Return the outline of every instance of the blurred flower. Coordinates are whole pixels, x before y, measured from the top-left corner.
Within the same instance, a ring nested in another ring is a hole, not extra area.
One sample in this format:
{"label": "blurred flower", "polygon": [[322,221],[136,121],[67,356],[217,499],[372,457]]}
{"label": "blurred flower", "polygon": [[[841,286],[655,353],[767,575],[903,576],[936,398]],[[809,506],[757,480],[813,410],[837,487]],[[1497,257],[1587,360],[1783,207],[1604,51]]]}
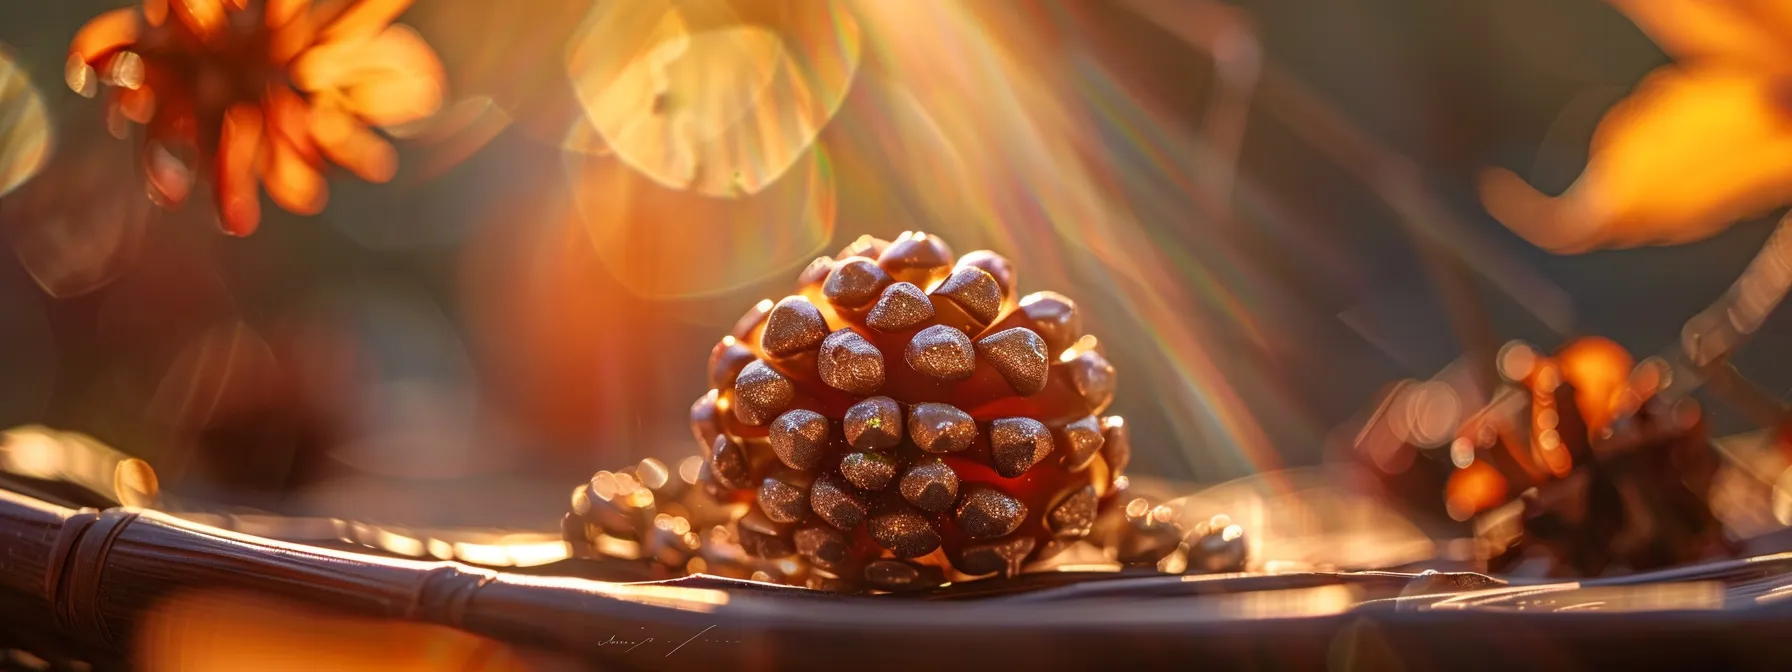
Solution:
{"label": "blurred flower", "polygon": [[1678,61],[1648,75],[1630,95],[1607,113],[1594,135],[1588,165],[1572,186],[1559,197],[1547,197],[1507,170],[1492,170],[1482,178],[1481,195],[1493,216],[1536,245],[1559,253],[1689,242],[1713,235],[1737,221],[1792,202],[1792,73],[1792,4],[1771,0],[1609,0]]}
{"label": "blurred flower", "polygon": [[301,215],[319,212],[327,199],[322,173],[325,158],[372,182],[390,180],[396,168],[396,150],[370,128],[404,125],[434,115],[444,97],[443,69],[429,45],[410,28],[390,22],[410,5],[410,0],[352,0],[312,5],[309,0],[145,0],[140,6],[108,11],[85,24],[71,43],[66,82],[77,92],[91,97],[101,83],[112,86],[108,104],[112,132],[122,138],[128,120],[148,127],[143,159],[151,197],[169,208],[181,204],[191,192],[195,162],[203,162],[226,233],[248,235],[259,224],[258,181],[278,206]]}

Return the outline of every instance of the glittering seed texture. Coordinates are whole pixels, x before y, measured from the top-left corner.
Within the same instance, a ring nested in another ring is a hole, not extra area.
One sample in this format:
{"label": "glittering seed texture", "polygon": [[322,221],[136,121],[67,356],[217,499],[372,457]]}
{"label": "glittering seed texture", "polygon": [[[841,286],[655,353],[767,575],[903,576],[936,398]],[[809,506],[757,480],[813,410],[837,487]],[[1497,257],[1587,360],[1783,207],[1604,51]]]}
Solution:
{"label": "glittering seed texture", "polygon": [[916,327],[935,317],[935,312],[931,302],[923,291],[916,285],[906,282],[898,282],[885,288],[873,307],[868,313],[865,320],[867,325],[882,332],[898,332]]}
{"label": "glittering seed texture", "polygon": [[1031,396],[1043,390],[1046,386],[1049,367],[1045,342],[1040,336],[1027,328],[1017,327],[993,334],[978,340],[975,345],[976,352],[996,368],[1017,394],[1024,396]]}
{"label": "glittering seed texture", "polygon": [[885,374],[882,352],[873,344],[851,329],[842,329],[831,334],[822,341],[820,353],[817,361],[818,372],[824,383],[836,389],[857,394],[870,394],[875,392],[884,384]]}
{"label": "glittering seed texture", "polygon": [[910,367],[917,372],[942,381],[958,381],[968,378],[974,373],[976,350],[968,336],[956,329],[941,324],[921,330],[912,338],[905,352],[905,360]]}
{"label": "glittering seed texture", "polygon": [[852,446],[861,450],[867,450],[893,447],[901,440],[903,419],[901,406],[895,401],[887,397],[871,397],[851,406],[845,413],[843,427],[845,437]]}
{"label": "glittering seed texture", "polygon": [[793,469],[810,470],[819,465],[825,453],[829,432],[829,422],[824,415],[805,409],[794,409],[779,416],[772,424],[769,430],[769,441],[774,452],[781,462]]}
{"label": "glittering seed texture", "polygon": [[823,286],[823,293],[830,303],[843,308],[857,308],[868,305],[879,297],[892,280],[888,274],[872,260],[856,256],[834,265]]}
{"label": "glittering seed texture", "polygon": [[1051,453],[1054,446],[1050,431],[1044,424],[1030,418],[1021,417],[997,419],[990,424],[990,441],[992,460],[998,473],[1007,478],[1014,478],[1020,476]]}
{"label": "glittering seed texture", "polygon": [[950,509],[958,495],[960,481],[955,471],[948,465],[937,459],[920,460],[909,467],[900,480],[898,487],[903,497],[913,505],[932,512],[942,513]]}
{"label": "glittering seed texture", "polygon": [[995,279],[986,271],[972,266],[959,266],[932,292],[950,299],[983,324],[991,323],[1000,315],[1003,298],[1002,289]]}
{"label": "glittering seed texture", "polygon": [[1017,529],[1026,517],[1027,509],[1019,500],[992,486],[977,484],[966,488],[954,513],[954,519],[967,535],[974,539],[987,539],[1003,536]]}
{"label": "glittering seed texture", "polygon": [[976,424],[969,415],[950,405],[934,403],[916,404],[910,411],[907,425],[910,436],[914,443],[923,450],[932,453],[949,453],[961,451],[969,447],[976,437]]}
{"label": "glittering seed texture", "polygon": [[820,311],[806,298],[799,296],[790,296],[779,301],[769,314],[761,339],[761,349],[774,356],[783,357],[817,348],[829,333],[827,323]]}

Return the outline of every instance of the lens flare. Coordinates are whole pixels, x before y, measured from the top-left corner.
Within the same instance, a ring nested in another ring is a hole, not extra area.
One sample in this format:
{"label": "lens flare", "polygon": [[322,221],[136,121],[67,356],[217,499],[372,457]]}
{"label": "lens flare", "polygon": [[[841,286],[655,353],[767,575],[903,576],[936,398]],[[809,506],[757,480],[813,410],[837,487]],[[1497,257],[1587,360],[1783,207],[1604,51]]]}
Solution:
{"label": "lens flare", "polygon": [[4,45],[0,45],[0,196],[9,193],[41,170],[49,158],[51,147],[51,131],[49,119],[41,96]]}
{"label": "lens flare", "polygon": [[[575,208],[603,265],[630,291],[643,298],[666,299],[705,296],[741,288],[750,283],[789,272],[822,252],[832,238],[835,221],[834,172],[825,149],[817,144],[785,178],[760,192],[739,198],[721,198],[669,188],[614,158],[593,156],[581,151],[563,151],[564,165]],[[568,145],[589,147],[588,127],[580,123],[572,129]]]}
{"label": "lens flare", "polygon": [[837,2],[727,2],[716,0],[676,3],[660,0],[599,4],[581,28],[567,53],[567,71],[588,120],[620,160],[667,188],[724,197],[758,194],[796,166],[845,98],[859,63],[859,28],[851,16]]}

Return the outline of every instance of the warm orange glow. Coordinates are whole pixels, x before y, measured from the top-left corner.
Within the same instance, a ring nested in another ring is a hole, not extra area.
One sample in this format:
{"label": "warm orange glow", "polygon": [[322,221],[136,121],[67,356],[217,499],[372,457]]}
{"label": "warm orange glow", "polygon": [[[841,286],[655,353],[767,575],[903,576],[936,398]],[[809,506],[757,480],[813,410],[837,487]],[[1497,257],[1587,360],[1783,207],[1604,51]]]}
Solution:
{"label": "warm orange glow", "polygon": [[1492,171],[1482,179],[1482,195],[1491,214],[1536,245],[1558,252],[1687,242],[1710,236],[1736,222],[1792,201],[1792,131],[1783,92],[1783,77],[1792,66],[1792,12],[1785,3],[1682,0],[1609,0],[1680,61],[1657,70],[1638,85],[1634,93],[1607,113],[1593,138],[1588,166],[1570,189],[1559,197],[1544,196],[1508,170]]}
{"label": "warm orange glow", "polygon": [[181,595],[160,604],[145,617],[135,643],[136,663],[146,671],[206,672],[213,670],[414,670],[525,670],[529,668],[514,652],[497,642],[440,625],[361,618],[312,609],[304,605],[240,593],[212,592]]}
{"label": "warm orange glow", "polygon": [[1629,390],[1635,363],[1631,354],[1621,346],[1607,339],[1596,337],[1583,337],[1565,346],[1556,354],[1555,359],[1559,364],[1565,381],[1574,387],[1576,404],[1590,431],[1596,433],[1610,425],[1625,392]]}
{"label": "warm orange glow", "polygon": [[1468,466],[1453,472],[1446,487],[1446,510],[1454,520],[1467,520],[1475,514],[1495,507],[1506,501],[1508,486],[1506,479],[1497,469],[1482,461],[1476,461]]}

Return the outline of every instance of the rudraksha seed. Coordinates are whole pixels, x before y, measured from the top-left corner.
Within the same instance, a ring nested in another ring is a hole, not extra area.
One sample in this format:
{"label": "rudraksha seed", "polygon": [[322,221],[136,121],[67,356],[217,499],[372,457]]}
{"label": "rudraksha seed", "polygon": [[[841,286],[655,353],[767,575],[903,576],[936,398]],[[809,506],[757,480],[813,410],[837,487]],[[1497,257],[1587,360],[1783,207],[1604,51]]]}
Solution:
{"label": "rudraksha seed", "polygon": [[[701,442],[685,489],[677,504],[702,548],[666,557],[687,563],[665,573],[695,570],[831,589],[912,590],[989,575],[1010,575],[1089,536],[1098,513],[1113,503],[1128,449],[1121,418],[1102,415],[1114,396],[1115,373],[1067,297],[1048,292],[1020,297],[1014,266],[994,252],[978,251],[956,259],[942,239],[910,231],[891,242],[863,237],[833,257],[819,258],[805,269],[795,294],[757,304],[709,354],[712,385],[692,408],[693,435]],[[640,542],[652,536],[623,529],[652,515],[617,508],[589,492],[574,515],[597,534]]]}

